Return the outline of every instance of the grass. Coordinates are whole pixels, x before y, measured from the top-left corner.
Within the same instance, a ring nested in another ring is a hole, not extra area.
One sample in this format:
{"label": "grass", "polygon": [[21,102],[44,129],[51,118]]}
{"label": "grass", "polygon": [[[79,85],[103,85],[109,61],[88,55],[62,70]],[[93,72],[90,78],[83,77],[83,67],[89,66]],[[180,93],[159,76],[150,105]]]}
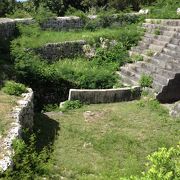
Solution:
{"label": "grass", "polygon": [[[49,119],[54,120],[58,124],[60,129],[54,143],[54,151],[52,156],[53,162],[53,166],[50,170],[50,178],[55,179],[65,179],[94,180],[119,179],[119,177],[134,175],[140,175],[140,172],[145,170],[146,157],[160,147],[169,147],[177,144],[180,137],[180,130],[179,119],[172,119],[164,108],[160,106],[158,102],[151,100],[139,100],[141,101],[126,102],[111,104],[89,105],[84,106],[80,109],[64,113],[64,114],[54,112],[47,114]],[[43,124],[43,117],[42,119],[38,116],[36,123]]]}
{"label": "grass", "polygon": [[31,27],[27,26],[20,26],[20,31],[22,34],[22,36],[16,40],[15,41],[14,43],[17,43],[18,47],[19,45],[24,47],[35,48],[39,47],[47,43],[54,43],[68,41],[81,40],[85,40],[91,43],[96,43],[99,38],[101,37],[105,37],[110,39],[114,39],[118,40],[118,39],[123,32],[126,33],[131,32],[129,31],[135,30],[138,34],[138,31],[143,31],[139,29],[137,29],[137,25],[132,24],[124,27],[103,28],[95,30],[96,31],[83,30],[79,30],[63,31],[59,32],[50,30],[48,31],[44,31],[40,30],[37,26],[33,25]]}
{"label": "grass", "polygon": [[1,91],[0,92],[0,136],[1,136],[6,133],[7,130],[11,122],[12,122],[12,118],[10,116],[11,111],[12,113],[12,109],[16,104],[16,102],[18,98],[14,96],[11,96],[6,94]]}

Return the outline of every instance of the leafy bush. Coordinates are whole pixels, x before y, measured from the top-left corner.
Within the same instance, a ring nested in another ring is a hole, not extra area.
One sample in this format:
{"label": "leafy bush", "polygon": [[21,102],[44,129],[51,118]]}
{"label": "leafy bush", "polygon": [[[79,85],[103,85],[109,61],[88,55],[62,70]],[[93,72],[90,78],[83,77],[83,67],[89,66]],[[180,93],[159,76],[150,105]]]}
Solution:
{"label": "leafy bush", "polygon": [[119,33],[118,41],[123,43],[123,46],[126,47],[127,51],[128,50],[133,46],[136,46],[137,45],[139,40],[140,40],[140,38],[143,34],[144,33],[142,29],[137,27],[137,24],[131,24],[133,25],[125,26],[126,27],[122,28],[121,33]]}
{"label": "leafy bush", "polygon": [[59,109],[59,108],[58,104],[46,104],[48,105],[44,105],[42,112],[47,112],[58,111]]}
{"label": "leafy bush", "polygon": [[112,63],[103,62],[99,63],[95,60],[88,61],[84,59],[77,58],[77,59],[72,60],[68,59],[54,63],[51,67],[53,72],[57,77],[61,77],[66,80],[74,83],[77,87],[82,88],[87,88],[91,89],[98,88],[112,88],[114,84],[115,84],[117,80],[117,75],[116,77],[115,70],[117,69],[117,65],[118,64],[110,62]]}
{"label": "leafy bush", "polygon": [[9,169],[3,174],[1,175],[0,173],[0,177],[4,177],[4,179],[10,179],[8,180],[19,179],[34,179],[38,176],[40,176],[48,174],[49,165],[48,161],[50,154],[50,150],[49,150],[46,148],[45,148],[39,152],[37,151],[36,146],[36,139],[35,135],[31,135],[30,138],[26,139],[27,140],[18,139],[13,142],[13,148],[15,153],[13,159],[14,167]]}
{"label": "leafy bush", "polygon": [[129,62],[130,59],[129,58],[128,53],[126,49],[123,45],[122,43],[117,43],[119,44],[116,44],[110,47],[105,48],[101,48],[97,49],[95,60],[96,61],[100,63],[103,62],[117,62],[119,67],[120,66],[121,66],[126,63]]}
{"label": "leafy bush", "polygon": [[48,9],[50,8],[43,6],[45,5],[40,5],[37,10],[34,14],[33,16],[36,21],[40,24],[42,24],[47,21],[51,19],[53,19],[57,16]]}
{"label": "leafy bush", "polygon": [[176,146],[178,147],[171,147],[170,149],[164,148],[159,149],[158,151],[153,153],[153,154],[148,156],[148,160],[152,163],[149,163],[149,169],[144,175],[145,178],[148,179],[155,179],[160,180],[164,179],[173,180],[178,180],[180,177],[180,145]]}
{"label": "leafy bush", "polygon": [[141,87],[151,87],[151,86],[153,82],[153,78],[149,75],[147,75],[143,74],[141,77],[139,82]]}
{"label": "leafy bush", "polygon": [[4,92],[10,95],[14,95],[18,96],[22,94],[23,93],[27,92],[27,90],[26,86],[20,83],[17,83],[13,81],[6,81],[4,87],[2,89]]}
{"label": "leafy bush", "polygon": [[15,9],[14,11],[9,14],[6,14],[6,17],[11,18],[30,18],[31,17],[30,13],[29,13],[26,11],[22,9]]}
{"label": "leafy bush", "polygon": [[70,110],[77,109],[81,108],[83,105],[79,100],[71,101],[67,100],[69,101],[65,101],[60,109],[62,111],[66,111]]}
{"label": "leafy bush", "polygon": [[94,31],[100,28],[100,18],[97,18],[93,19],[89,19],[86,23],[84,28],[87,30]]}

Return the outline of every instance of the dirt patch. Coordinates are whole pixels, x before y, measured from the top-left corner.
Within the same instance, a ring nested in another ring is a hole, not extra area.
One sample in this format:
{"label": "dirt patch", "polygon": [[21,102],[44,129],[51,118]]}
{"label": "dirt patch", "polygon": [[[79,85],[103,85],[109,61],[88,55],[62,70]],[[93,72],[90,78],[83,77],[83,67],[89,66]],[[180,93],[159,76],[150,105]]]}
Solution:
{"label": "dirt patch", "polygon": [[83,117],[84,116],[86,122],[95,122],[103,118],[107,112],[105,111],[87,111],[83,113]]}

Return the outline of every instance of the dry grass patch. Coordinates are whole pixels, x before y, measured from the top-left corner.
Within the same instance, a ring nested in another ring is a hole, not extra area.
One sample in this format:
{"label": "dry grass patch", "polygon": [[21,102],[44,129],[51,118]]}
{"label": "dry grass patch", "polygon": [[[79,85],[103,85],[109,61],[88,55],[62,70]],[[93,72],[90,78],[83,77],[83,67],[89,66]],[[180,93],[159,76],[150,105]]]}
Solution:
{"label": "dry grass patch", "polygon": [[18,99],[18,97],[12,96],[6,94],[1,91],[0,92],[0,137],[5,134],[8,128],[12,121],[11,115],[12,109],[15,106]]}

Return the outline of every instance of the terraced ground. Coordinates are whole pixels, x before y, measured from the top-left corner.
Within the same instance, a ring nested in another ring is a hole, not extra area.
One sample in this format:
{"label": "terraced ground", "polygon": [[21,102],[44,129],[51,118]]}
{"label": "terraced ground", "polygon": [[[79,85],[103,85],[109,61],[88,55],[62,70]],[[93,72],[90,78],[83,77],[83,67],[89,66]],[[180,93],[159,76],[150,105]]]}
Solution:
{"label": "terraced ground", "polygon": [[91,105],[87,105],[79,109],[63,113],[57,112],[50,112],[43,115],[37,115],[36,120],[35,118],[36,127],[41,127],[40,144],[44,144],[53,139],[54,141],[52,160],[52,168],[50,168],[50,179],[63,179],[67,180],[74,179],[83,180],[81,179],[95,180],[118,179],[121,177],[133,175],[140,175],[145,169],[147,161],[147,156],[159,148],[164,146],[166,147],[175,146],[178,142],[180,138],[180,119],[173,119],[169,116],[167,111],[156,101],[147,98],[137,101],[109,104]]}

